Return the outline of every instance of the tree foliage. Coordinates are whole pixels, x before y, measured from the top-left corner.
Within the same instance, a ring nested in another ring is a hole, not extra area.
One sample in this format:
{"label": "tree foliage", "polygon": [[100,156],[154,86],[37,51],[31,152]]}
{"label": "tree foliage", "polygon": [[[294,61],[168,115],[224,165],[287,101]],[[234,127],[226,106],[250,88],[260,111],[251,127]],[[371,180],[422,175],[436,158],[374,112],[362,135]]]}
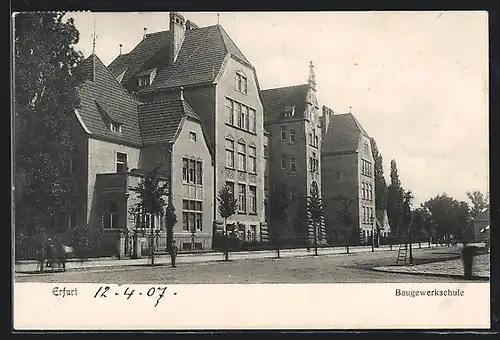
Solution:
{"label": "tree foliage", "polygon": [[287,211],[289,207],[292,202],[289,196],[289,192],[286,183],[282,181],[275,184],[269,198],[269,209],[271,225],[272,237],[277,238],[282,237],[281,232],[287,216]]}
{"label": "tree foliage", "polygon": [[236,212],[237,206],[237,201],[234,197],[234,193],[229,186],[223,186],[219,192],[217,198],[219,205],[219,213],[222,218],[226,219],[232,216]]}
{"label": "tree foliage", "polygon": [[343,198],[341,208],[339,211],[339,217],[341,222],[349,229],[350,237],[350,241],[354,243],[354,244],[358,244],[360,240],[360,235],[361,231],[357,228],[358,229],[353,230],[352,225],[354,221],[352,211],[352,206],[356,200],[352,198]]}
{"label": "tree foliage", "polygon": [[381,154],[378,149],[378,147],[374,138],[371,138],[371,143],[372,153],[374,160],[374,171],[375,193],[375,200],[376,210],[385,210],[387,207],[387,184],[384,176],[383,165],[383,158]]}
{"label": "tree foliage", "polygon": [[396,161],[391,159],[391,170],[390,174],[391,182],[387,190],[387,211],[388,219],[390,226],[391,230],[391,234],[396,236],[401,233],[401,226],[403,214],[403,209],[404,191],[401,185],[401,182],[399,178]]}
{"label": "tree foliage", "polygon": [[16,227],[36,228],[45,225],[49,216],[54,214],[55,207],[61,203],[68,190],[62,180],[67,169],[72,145],[71,130],[71,123],[74,118],[74,110],[80,105],[76,89],[84,79],[77,70],[83,55],[73,47],[79,40],[79,33],[71,18],[63,22],[64,13],[38,12],[18,13],[14,18],[14,43],[15,47],[14,66],[15,70],[14,79],[15,98],[14,103],[14,165],[16,210]]}
{"label": "tree foliage", "polygon": [[472,214],[475,215],[479,213],[488,206],[488,201],[486,195],[482,194],[480,191],[474,190],[476,191],[468,191],[466,194],[470,201],[471,201],[472,207]]}

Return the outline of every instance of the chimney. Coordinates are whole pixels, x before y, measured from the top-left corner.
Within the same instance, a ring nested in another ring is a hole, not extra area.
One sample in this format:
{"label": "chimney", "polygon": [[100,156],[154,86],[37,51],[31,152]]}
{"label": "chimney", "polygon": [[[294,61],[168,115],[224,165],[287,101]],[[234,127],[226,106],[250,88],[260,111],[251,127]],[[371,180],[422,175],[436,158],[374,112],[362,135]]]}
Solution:
{"label": "chimney", "polygon": [[327,134],[330,122],[331,115],[335,114],[333,113],[335,112],[331,109],[323,105],[322,110],[321,123],[322,135],[323,135]]}
{"label": "chimney", "polygon": [[186,23],[184,17],[180,13],[174,12],[170,12],[170,24],[169,29],[171,33],[171,41],[170,48],[171,62],[175,62],[183,41],[186,29]]}

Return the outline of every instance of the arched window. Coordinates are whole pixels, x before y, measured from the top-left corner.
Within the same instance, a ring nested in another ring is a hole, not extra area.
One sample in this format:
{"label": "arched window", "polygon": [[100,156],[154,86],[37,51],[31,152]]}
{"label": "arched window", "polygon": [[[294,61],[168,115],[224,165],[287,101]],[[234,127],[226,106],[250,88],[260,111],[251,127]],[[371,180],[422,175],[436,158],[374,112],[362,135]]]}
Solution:
{"label": "arched window", "polygon": [[102,216],[102,222],[103,228],[109,229],[113,229],[118,228],[118,218],[119,212],[117,204],[113,201],[105,201],[103,205]]}

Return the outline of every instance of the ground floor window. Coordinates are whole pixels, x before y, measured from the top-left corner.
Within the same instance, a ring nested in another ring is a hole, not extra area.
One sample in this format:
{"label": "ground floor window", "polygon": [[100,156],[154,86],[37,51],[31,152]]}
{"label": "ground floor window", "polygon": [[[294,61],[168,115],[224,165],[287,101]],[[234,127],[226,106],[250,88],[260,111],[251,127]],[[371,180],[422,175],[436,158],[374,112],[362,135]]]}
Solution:
{"label": "ground floor window", "polygon": [[102,224],[103,228],[108,229],[114,229],[118,228],[119,214],[118,206],[117,206],[116,202],[112,201],[106,201],[103,206],[102,213]]}
{"label": "ground floor window", "polygon": [[182,219],[183,231],[203,231],[203,202],[198,200],[190,200],[184,199],[182,208]]}

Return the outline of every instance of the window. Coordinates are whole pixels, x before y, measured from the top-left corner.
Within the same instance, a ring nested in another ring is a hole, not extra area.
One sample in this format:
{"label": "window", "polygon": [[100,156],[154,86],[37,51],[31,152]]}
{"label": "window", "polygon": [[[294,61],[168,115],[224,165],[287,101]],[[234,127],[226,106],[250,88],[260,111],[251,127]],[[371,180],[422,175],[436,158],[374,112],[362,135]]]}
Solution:
{"label": "window", "polygon": [[368,143],[364,143],[364,152],[367,156],[369,153],[369,147]]}
{"label": "window", "polygon": [[366,207],[363,206],[362,209],[362,223],[365,224],[366,224]]}
{"label": "window", "polygon": [[191,183],[195,183],[195,171],[196,161],[192,159],[189,159],[188,177],[188,182]]}
{"label": "window", "polygon": [[317,147],[316,143],[317,139],[315,130],[313,128],[312,133],[311,142],[313,146]]}
{"label": "window", "polygon": [[226,99],[226,123],[233,125],[234,123],[234,114],[233,116],[234,108],[234,102],[231,100],[227,98]]}
{"label": "window", "polygon": [[281,127],[281,139],[282,141],[286,141],[286,129],[285,127]]}
{"label": "window", "polygon": [[242,171],[246,171],[246,145],[243,143],[238,142],[238,170]]}
{"label": "window", "polygon": [[150,85],[150,77],[148,74],[147,76],[143,76],[138,78],[138,85],[141,86],[145,86]]}
{"label": "window", "polygon": [[236,90],[245,94],[247,94],[247,88],[248,84],[247,79],[244,75],[238,72],[236,74]]}
{"label": "window", "polygon": [[114,122],[109,122],[109,129],[113,132],[121,133],[121,124]]}
{"label": "window", "polygon": [[248,113],[249,109],[247,106],[243,105],[242,106],[241,114],[242,116],[242,124],[239,126],[243,129],[248,130]]}
{"label": "window", "polygon": [[250,169],[248,170],[252,173],[256,173],[256,148],[253,146],[249,146],[249,163]]}
{"label": "window", "polygon": [[267,145],[264,145],[263,148],[263,157],[266,158],[268,157],[268,149]]}
{"label": "window", "polygon": [[227,162],[226,166],[232,168],[234,168],[234,141],[230,140],[231,139],[226,139],[226,146]]}
{"label": "window", "polygon": [[112,201],[105,201],[102,211],[102,222],[103,228],[108,229],[114,229],[118,228],[118,207],[116,203]]}
{"label": "window", "polygon": [[68,222],[69,228],[74,228],[76,227],[77,217],[77,212],[75,209],[71,209],[73,210],[68,211]]}
{"label": "window", "polygon": [[253,109],[249,108],[248,124],[248,130],[251,132],[255,133],[256,131],[256,111]]}
{"label": "window", "polygon": [[117,154],[116,163],[116,171],[117,173],[126,172],[127,170],[127,154],[118,152]]}
{"label": "window", "polygon": [[286,155],[281,155],[281,169],[283,170],[287,169],[287,159]]}
{"label": "window", "polygon": [[246,185],[244,184],[238,184],[238,211],[241,213],[245,213],[246,211]]}
{"label": "window", "polygon": [[195,142],[196,142],[196,133],[192,131],[190,131],[189,134],[189,140]]}
{"label": "window", "polygon": [[290,200],[292,203],[296,203],[297,197],[296,198],[296,193],[292,188],[290,191]]}
{"label": "window", "polygon": [[188,180],[188,164],[189,160],[187,158],[183,158],[182,173],[183,182],[187,182]]}
{"label": "window", "polygon": [[290,143],[295,143],[296,141],[295,134],[295,130],[290,130]]}
{"label": "window", "polygon": [[312,146],[314,142],[313,139],[313,134],[311,133],[309,133],[309,145],[310,145]]}
{"label": "window", "polygon": [[290,157],[290,172],[292,173],[296,173],[296,162],[294,157]]}
{"label": "window", "polygon": [[235,190],[234,192],[234,183],[232,182],[226,182],[226,188],[227,186],[229,190],[232,194],[234,199]]}
{"label": "window", "polygon": [[365,184],[363,181],[361,184],[362,189],[361,196],[362,199],[365,199]]}
{"label": "window", "polygon": [[370,162],[363,159],[362,160],[362,166],[361,173],[366,176],[371,177],[372,169],[372,165]]}
{"label": "window", "polygon": [[183,199],[182,210],[183,217],[182,219],[183,227],[183,231],[202,231],[203,209],[202,211],[203,206],[202,201]]}
{"label": "window", "polygon": [[296,106],[286,106],[284,109],[284,113],[285,117],[293,117],[295,112],[294,113],[295,107]]}
{"label": "window", "polygon": [[237,121],[237,125],[239,128],[243,128],[243,120],[242,107],[241,103],[235,102],[234,105],[234,112],[235,120]]}
{"label": "window", "polygon": [[250,212],[253,213],[257,213],[256,196],[256,187],[254,186],[249,186],[249,190],[250,208]]}
{"label": "window", "polygon": [[317,136],[315,136],[315,146],[318,147],[319,147],[319,137]]}
{"label": "window", "polygon": [[196,161],[196,184],[201,185],[203,184],[203,165],[201,161]]}

